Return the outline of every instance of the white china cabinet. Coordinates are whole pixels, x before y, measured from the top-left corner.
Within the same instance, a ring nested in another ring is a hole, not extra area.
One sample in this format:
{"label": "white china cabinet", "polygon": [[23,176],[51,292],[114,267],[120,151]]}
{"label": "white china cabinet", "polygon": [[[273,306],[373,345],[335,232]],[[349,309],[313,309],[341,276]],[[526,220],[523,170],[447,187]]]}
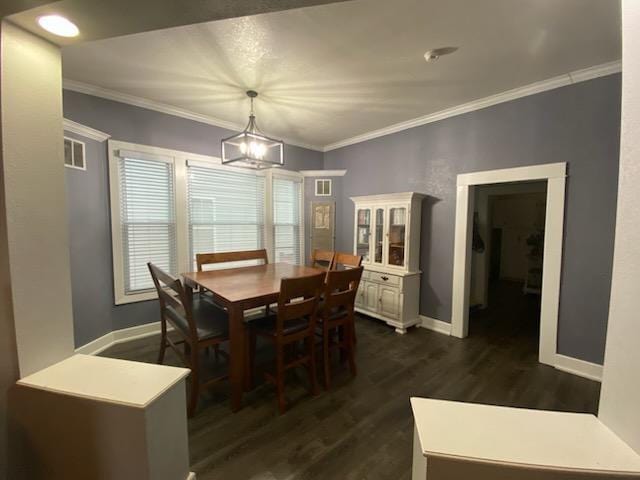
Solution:
{"label": "white china cabinet", "polygon": [[420,250],[421,203],[425,195],[413,192],[352,197],[351,200],[355,203],[354,252],[363,256],[364,271],[356,299],[356,311],[363,313],[382,320],[394,327],[398,333],[406,333],[407,328],[420,322],[418,310],[419,306],[420,282],[419,258]]}

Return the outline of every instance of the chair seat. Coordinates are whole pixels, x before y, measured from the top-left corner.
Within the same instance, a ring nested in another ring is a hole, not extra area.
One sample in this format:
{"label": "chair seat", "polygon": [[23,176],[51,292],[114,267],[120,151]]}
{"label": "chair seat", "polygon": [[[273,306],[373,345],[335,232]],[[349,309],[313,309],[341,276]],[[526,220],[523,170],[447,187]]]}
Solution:
{"label": "chair seat", "polygon": [[[249,323],[250,327],[260,333],[271,336],[276,336],[276,325],[277,315],[267,315],[269,316],[254,320]],[[283,331],[284,335],[290,335],[304,330],[308,327],[309,323],[306,319],[298,319],[294,320],[290,320],[285,323]]]}
{"label": "chair seat", "polygon": [[[204,340],[216,337],[227,337],[229,328],[227,312],[214,304],[209,300],[201,299],[194,295],[193,304],[193,315],[197,328],[198,340]],[[189,335],[189,329],[188,324],[183,312],[179,312],[169,306],[166,311],[175,327],[180,329],[185,335]]]}
{"label": "chair seat", "polygon": [[[330,322],[339,320],[347,316],[348,312],[345,308],[338,307],[333,309],[329,314],[328,319]],[[324,320],[325,301],[320,302],[318,307],[317,322],[321,324]]]}

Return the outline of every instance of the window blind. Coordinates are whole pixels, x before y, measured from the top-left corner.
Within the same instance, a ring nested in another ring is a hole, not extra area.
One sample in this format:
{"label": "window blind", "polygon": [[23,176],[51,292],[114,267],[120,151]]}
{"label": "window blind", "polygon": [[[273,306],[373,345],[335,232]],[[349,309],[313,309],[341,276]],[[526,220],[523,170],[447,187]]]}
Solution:
{"label": "window blind", "polygon": [[273,208],[274,246],[275,262],[285,262],[295,264],[302,264],[302,254],[300,250],[300,230],[302,218],[301,205],[301,182],[299,181],[273,176]]}
{"label": "window blind", "polygon": [[[251,250],[264,248],[264,177],[249,173],[243,173],[226,169],[210,168],[189,164],[188,169],[188,199],[189,221],[190,257],[195,270],[195,254],[200,253],[210,253],[230,251]],[[227,263],[224,268],[234,266]]]}
{"label": "window blind", "polygon": [[119,161],[120,199],[120,212],[123,254],[124,284],[125,293],[130,294],[152,289],[153,285],[146,262],[152,262],[162,269],[173,274],[177,273],[177,256],[175,198],[173,175],[173,164],[165,161],[124,157]]}

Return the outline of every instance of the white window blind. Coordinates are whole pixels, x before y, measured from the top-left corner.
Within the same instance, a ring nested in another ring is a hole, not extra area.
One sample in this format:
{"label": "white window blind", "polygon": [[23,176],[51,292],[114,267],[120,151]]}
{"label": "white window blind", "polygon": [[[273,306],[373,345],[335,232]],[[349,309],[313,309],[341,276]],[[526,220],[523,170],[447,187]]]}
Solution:
{"label": "white window blind", "polygon": [[156,160],[124,157],[119,159],[120,214],[122,238],[122,249],[125,295],[153,289],[153,285],[146,262],[152,262],[165,271],[177,274],[177,254],[174,173],[172,163]]}
{"label": "white window blind", "polygon": [[[228,169],[212,168],[188,164],[188,196],[190,257],[195,270],[195,254],[201,253],[264,249],[264,177],[248,172],[244,173]],[[232,265],[226,264],[225,269]]]}
{"label": "white window blind", "polygon": [[272,185],[273,211],[274,250],[275,262],[285,262],[295,264],[301,264],[302,260],[300,231],[302,223],[301,200],[301,181],[274,176]]}

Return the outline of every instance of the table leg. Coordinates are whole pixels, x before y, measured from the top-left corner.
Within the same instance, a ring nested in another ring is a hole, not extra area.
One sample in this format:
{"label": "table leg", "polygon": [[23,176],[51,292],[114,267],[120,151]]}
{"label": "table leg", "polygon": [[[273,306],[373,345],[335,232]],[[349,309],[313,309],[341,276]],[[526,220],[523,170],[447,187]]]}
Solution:
{"label": "table leg", "polygon": [[228,307],[229,320],[230,352],[230,373],[231,395],[231,407],[234,412],[238,411],[241,407],[245,376],[245,336],[244,313],[242,309],[235,306]]}

